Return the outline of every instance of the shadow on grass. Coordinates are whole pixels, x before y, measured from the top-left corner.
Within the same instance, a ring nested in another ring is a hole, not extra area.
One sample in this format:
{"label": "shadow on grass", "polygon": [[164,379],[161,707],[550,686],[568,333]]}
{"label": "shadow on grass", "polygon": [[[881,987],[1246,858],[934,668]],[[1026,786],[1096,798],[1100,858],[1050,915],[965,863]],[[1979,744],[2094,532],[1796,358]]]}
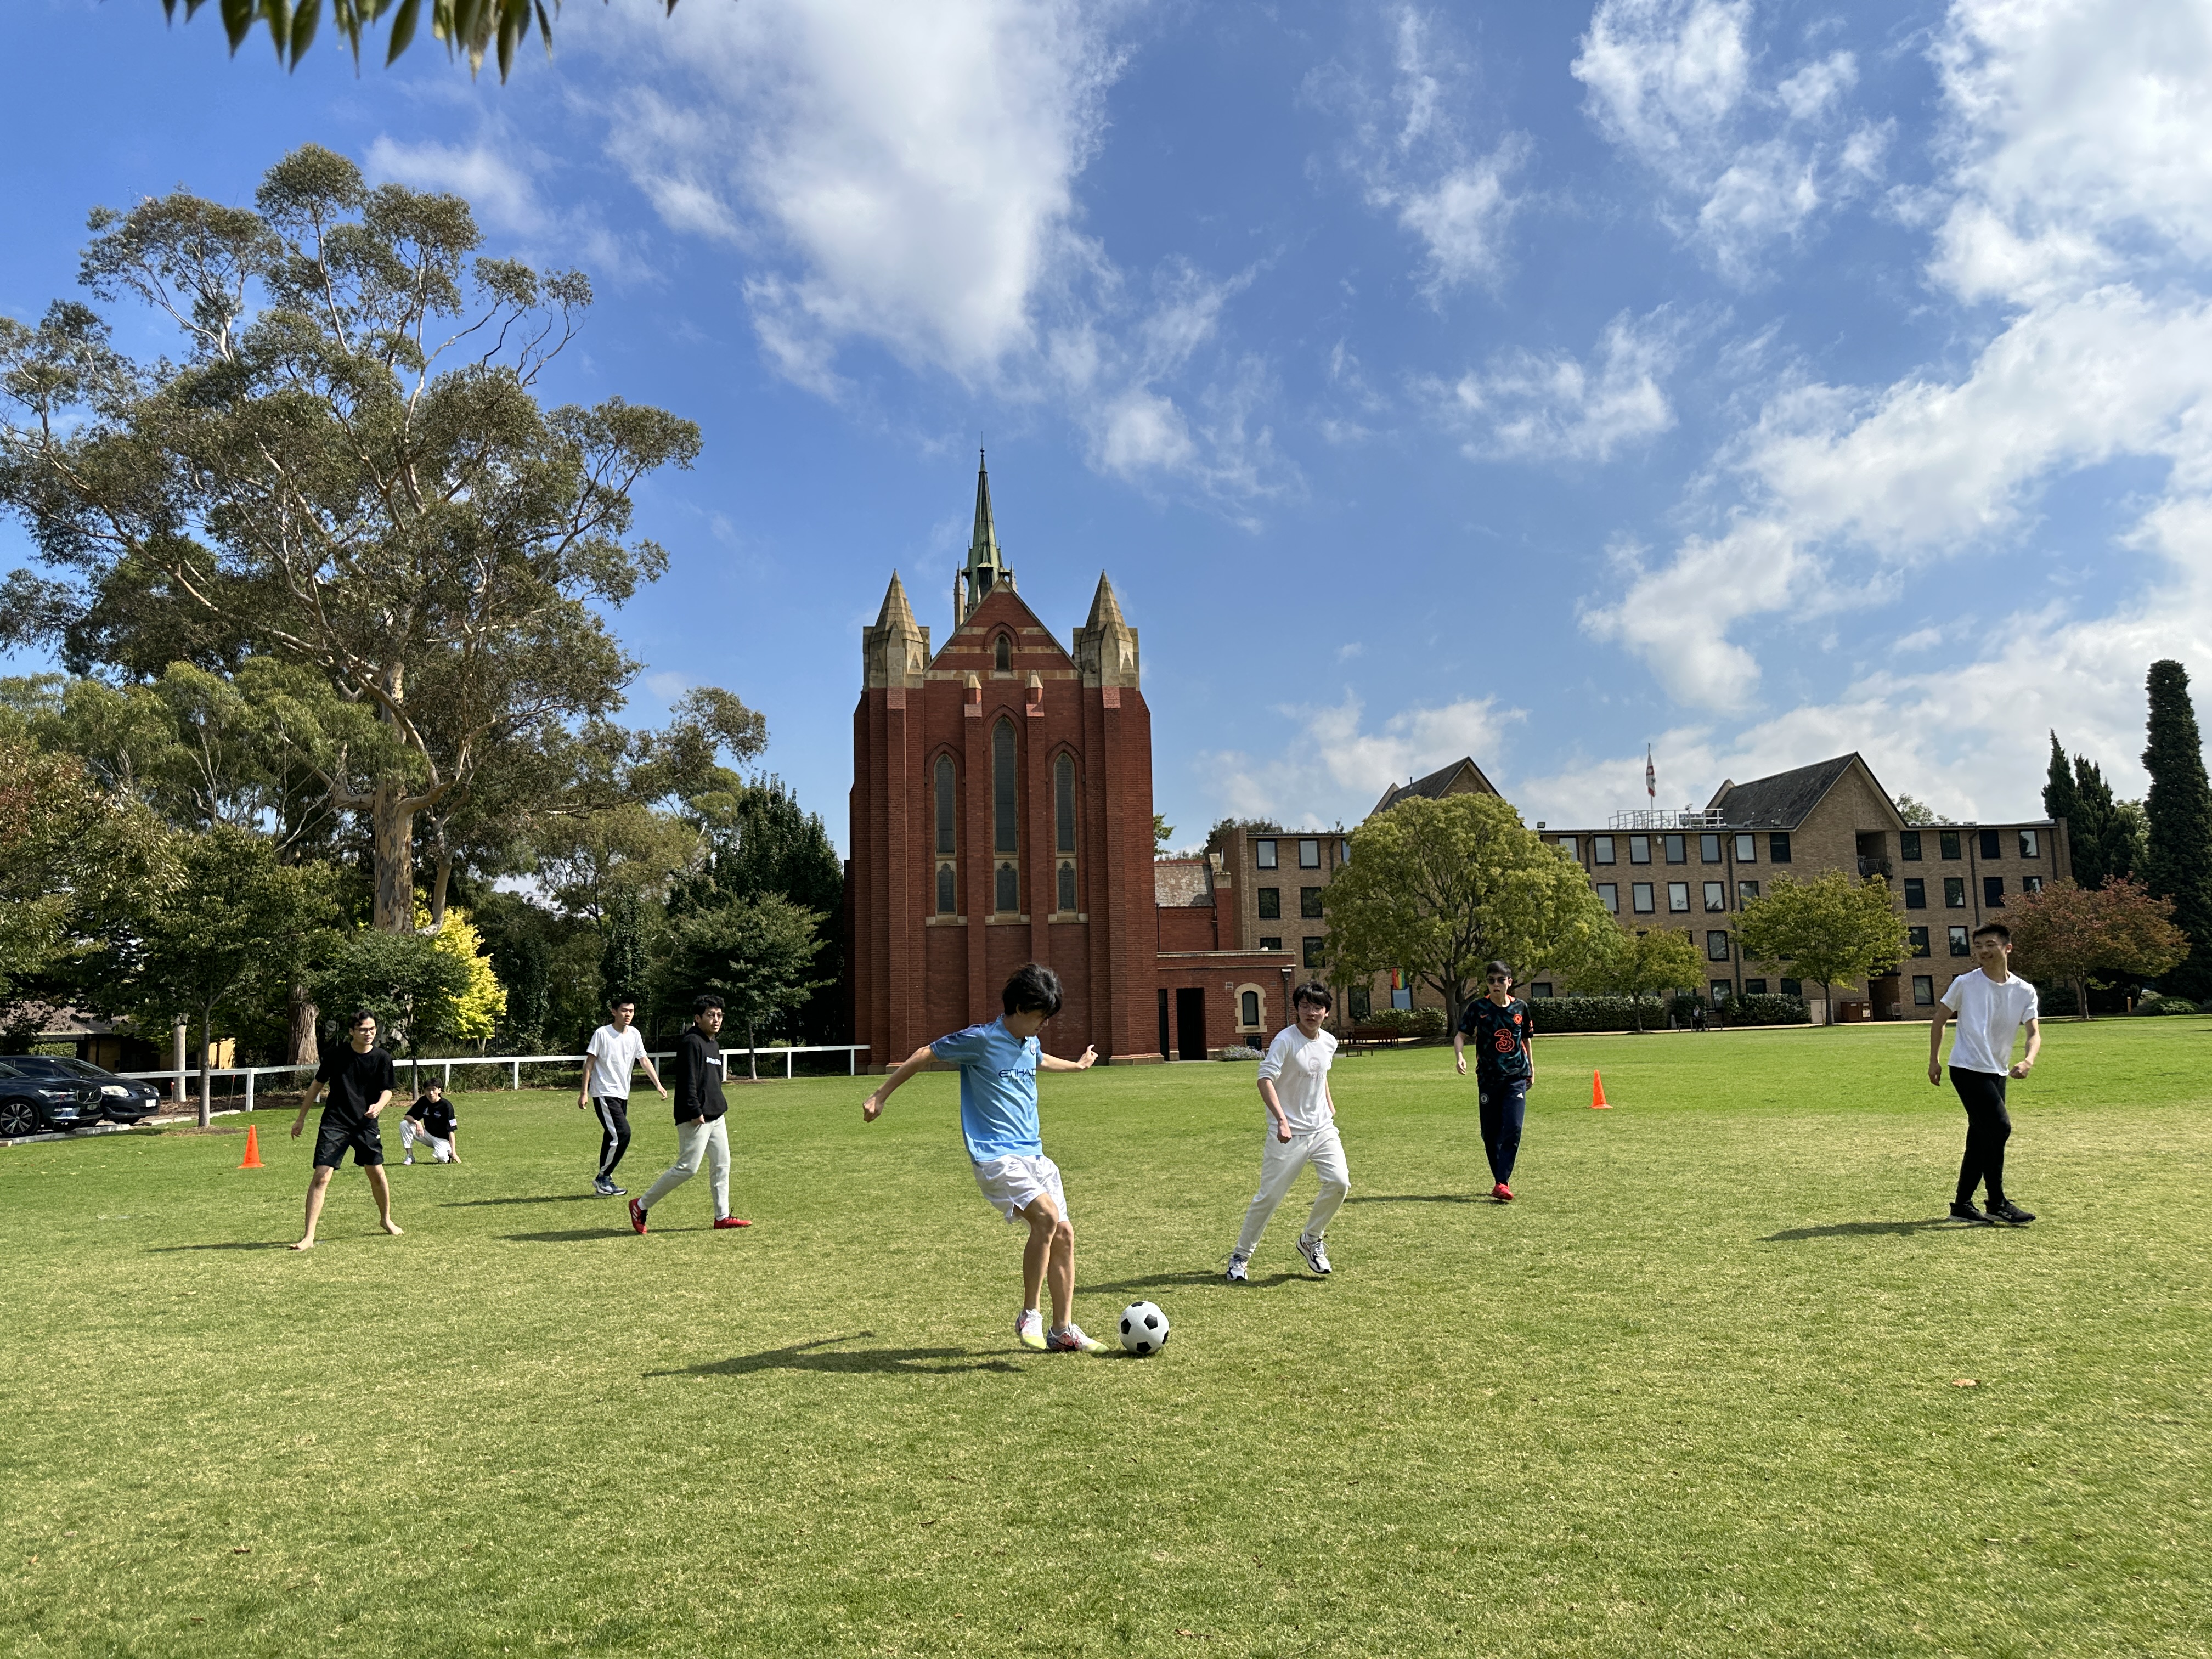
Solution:
{"label": "shadow on grass", "polygon": [[233,1241],[228,1242],[159,1247],[149,1247],[148,1253],[171,1253],[189,1252],[280,1250],[287,1248],[287,1241]]}
{"label": "shadow on grass", "polygon": [[1763,1237],[1758,1242],[1792,1242],[1823,1238],[1909,1235],[1921,1231],[1954,1228],[1963,1231],[1972,1231],[1946,1218],[1899,1221],[1864,1221],[1786,1230]]}
{"label": "shadow on grass", "polygon": [[574,1202],[603,1202],[607,1201],[598,1194],[555,1194],[492,1198],[475,1200],[448,1200],[441,1207],[475,1207]]}
{"label": "shadow on grass", "polygon": [[824,1352],[836,1344],[872,1337],[874,1333],[864,1330],[848,1337],[834,1337],[749,1355],[643,1374],[646,1377],[690,1376],[737,1376],[772,1370],[797,1370],[834,1373],[881,1373],[933,1376],[969,1371],[1019,1372],[1023,1368],[1005,1358],[985,1358],[962,1349],[895,1349]]}
{"label": "shadow on grass", "polygon": [[[1177,1286],[1214,1285],[1228,1287],[1220,1271],[1200,1271],[1156,1274],[1120,1281],[1078,1286],[1077,1294],[1105,1294]],[[1264,1287],[1293,1280],[1306,1280],[1313,1276],[1292,1271],[1249,1279],[1247,1287]]]}
{"label": "shadow on grass", "polygon": [[1392,1204],[1412,1203],[1460,1204],[1492,1203],[1492,1200],[1486,1194],[1356,1194],[1345,1200],[1346,1204]]}
{"label": "shadow on grass", "polygon": [[[586,1241],[623,1237],[632,1231],[626,1224],[598,1227],[534,1232],[501,1236],[502,1242],[554,1243]],[[659,1231],[697,1231],[694,1230],[655,1230]]]}

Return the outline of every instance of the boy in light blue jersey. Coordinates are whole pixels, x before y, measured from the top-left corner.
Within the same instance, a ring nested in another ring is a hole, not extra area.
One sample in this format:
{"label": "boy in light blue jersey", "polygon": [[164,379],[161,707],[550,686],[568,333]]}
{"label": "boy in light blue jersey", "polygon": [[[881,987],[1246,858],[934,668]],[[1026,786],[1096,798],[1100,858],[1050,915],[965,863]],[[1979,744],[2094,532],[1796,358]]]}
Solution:
{"label": "boy in light blue jersey", "polygon": [[[892,1092],[933,1060],[960,1066],[961,1127],[980,1188],[1009,1223],[1025,1222],[1030,1231],[1024,1258],[1024,1300],[1015,1333],[1024,1346],[1041,1351],[1103,1352],[1107,1346],[1090,1338],[1072,1322],[1073,1238],[1059,1169],[1042,1152],[1039,1127],[1036,1072],[1085,1070],[1096,1063],[1095,1048],[1072,1062],[1042,1052],[1037,1036],[1062,1005],[1060,984],[1053,970],[1032,963],[1015,975],[1002,991],[1003,1018],[952,1034],[916,1050],[864,1102],[864,1121],[875,1121]],[[1048,1277],[1054,1306],[1054,1321],[1048,1332],[1039,1311],[1040,1289]]]}

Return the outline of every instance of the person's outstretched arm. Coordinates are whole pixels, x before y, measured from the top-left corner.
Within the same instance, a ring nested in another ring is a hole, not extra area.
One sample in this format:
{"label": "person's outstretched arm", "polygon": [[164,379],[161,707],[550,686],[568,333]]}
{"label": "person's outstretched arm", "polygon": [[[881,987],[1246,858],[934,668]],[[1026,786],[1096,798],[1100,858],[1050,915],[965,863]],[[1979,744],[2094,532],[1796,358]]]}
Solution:
{"label": "person's outstretched arm", "polygon": [[1942,1081],[1940,1058],[1942,1034],[1952,1011],[1940,1000],[1936,1006],[1929,1024],[1930,1040],[1928,1072],[1930,1083],[1939,1086]]}
{"label": "person's outstretched arm", "polygon": [[665,1099],[668,1097],[668,1091],[657,1073],[650,1054],[641,1054],[640,1061],[643,1069],[661,1097]]}
{"label": "person's outstretched arm", "polygon": [[889,1097],[913,1076],[926,1066],[933,1056],[930,1045],[925,1044],[915,1051],[887,1077],[884,1081],[865,1101],[863,1108],[864,1121],[872,1122],[879,1116]]}
{"label": "person's outstretched arm", "polygon": [[319,1079],[302,1092],[298,1113],[290,1132],[291,1137],[296,1139],[301,1135],[307,1115],[327,1085]]}
{"label": "person's outstretched arm", "polygon": [[2032,1018],[2026,1022],[2027,1036],[2027,1046],[2022,1060],[2009,1068],[2009,1075],[2014,1078],[2025,1078],[2032,1069],[2039,1056],[2040,1043],[2039,1018]]}
{"label": "person's outstretched arm", "polygon": [[1095,1046],[1087,1047],[1083,1055],[1077,1060],[1066,1060],[1040,1050],[1038,1060],[1040,1069],[1054,1072],[1083,1071],[1089,1068],[1097,1062]]}

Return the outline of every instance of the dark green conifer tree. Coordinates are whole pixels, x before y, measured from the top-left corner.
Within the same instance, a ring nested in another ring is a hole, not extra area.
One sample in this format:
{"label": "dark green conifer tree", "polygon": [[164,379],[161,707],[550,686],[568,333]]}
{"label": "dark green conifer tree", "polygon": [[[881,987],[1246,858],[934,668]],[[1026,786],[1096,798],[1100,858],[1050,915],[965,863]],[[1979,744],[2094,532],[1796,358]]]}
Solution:
{"label": "dark green conifer tree", "polygon": [[2152,895],[2173,900],[2173,921],[2191,939],[2191,954],[2179,966],[2160,978],[2160,988],[2199,1000],[2212,993],[2212,783],[2209,783],[2185,669],[2180,662],[2165,659],[2151,665],[2148,675],[2148,742],[2142,758],[2150,780],[2147,799],[2148,834],[2142,874]]}
{"label": "dark green conifer tree", "polygon": [[652,1033],[647,1001],[650,978],[650,965],[644,939],[640,903],[635,890],[621,888],[611,896],[607,908],[601,960],[602,1005],[616,995],[627,994],[637,1002],[637,1023],[641,1031]]}

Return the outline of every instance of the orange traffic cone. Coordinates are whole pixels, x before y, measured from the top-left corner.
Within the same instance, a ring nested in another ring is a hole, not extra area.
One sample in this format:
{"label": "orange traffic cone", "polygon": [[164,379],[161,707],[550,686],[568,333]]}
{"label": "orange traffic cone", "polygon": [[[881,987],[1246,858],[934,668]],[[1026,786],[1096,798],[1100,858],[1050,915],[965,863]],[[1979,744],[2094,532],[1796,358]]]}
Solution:
{"label": "orange traffic cone", "polygon": [[244,1159],[240,1167],[242,1170],[264,1168],[258,1148],[258,1126],[249,1126]]}
{"label": "orange traffic cone", "polygon": [[1601,1073],[1594,1069],[1592,1097],[1590,1103],[1590,1109],[1610,1109],[1609,1103],[1606,1099],[1601,1079]]}

